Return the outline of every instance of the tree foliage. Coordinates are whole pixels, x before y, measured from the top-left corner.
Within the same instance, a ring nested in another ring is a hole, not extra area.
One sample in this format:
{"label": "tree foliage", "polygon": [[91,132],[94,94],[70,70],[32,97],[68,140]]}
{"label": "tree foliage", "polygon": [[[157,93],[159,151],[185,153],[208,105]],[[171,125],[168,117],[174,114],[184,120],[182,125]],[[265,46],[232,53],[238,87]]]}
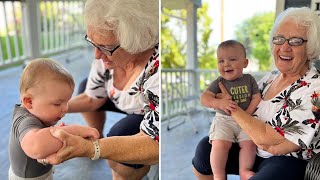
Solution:
{"label": "tree foliage", "polygon": [[[182,19],[186,19],[186,10],[170,10],[163,7],[163,12],[161,16],[161,60],[163,68],[186,68],[186,21],[180,20]],[[214,53],[214,48],[209,46],[209,40],[212,33],[213,32],[211,28],[212,19],[208,15],[208,3],[203,3],[201,8],[198,8],[197,12],[198,28],[198,52],[199,68],[204,69],[211,69],[216,68],[216,59]],[[180,19],[174,18],[174,16],[182,18]]]}
{"label": "tree foliage", "polygon": [[243,43],[246,48],[249,59],[250,58],[258,59],[259,69],[263,71],[270,70],[271,58],[270,48],[269,44],[270,36],[269,34],[273,25],[274,21],[274,12],[267,12],[269,13],[257,14],[250,18],[246,20],[237,27],[235,33],[237,40]]}

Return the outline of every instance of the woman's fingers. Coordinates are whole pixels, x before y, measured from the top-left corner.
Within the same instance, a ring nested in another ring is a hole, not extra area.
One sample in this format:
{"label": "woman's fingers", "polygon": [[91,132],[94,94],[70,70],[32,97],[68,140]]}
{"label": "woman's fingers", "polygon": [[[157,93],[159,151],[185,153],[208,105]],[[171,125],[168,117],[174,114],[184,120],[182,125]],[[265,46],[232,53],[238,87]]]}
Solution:
{"label": "woman's fingers", "polygon": [[50,129],[51,134],[55,137],[59,139],[59,140],[63,142],[63,147],[65,147],[67,145],[66,140],[69,136],[70,138],[70,134],[63,130],[58,128],[54,128]]}
{"label": "woman's fingers", "polygon": [[[55,154],[52,154],[45,158],[47,163],[49,164],[56,165],[62,163],[62,160],[57,157],[57,153],[53,153]],[[38,161],[39,163],[39,160]]]}
{"label": "woman's fingers", "polygon": [[69,139],[71,135],[65,131],[61,129],[57,128],[52,128],[50,131],[53,136],[57,138],[61,141],[62,141],[63,145],[61,149],[58,152],[51,155],[46,158],[47,162],[54,165],[62,163],[64,161],[69,159],[68,157],[70,154],[70,149],[68,146]]}
{"label": "woman's fingers", "polygon": [[218,84],[220,89],[223,94],[229,94],[225,87],[224,86],[220,81],[219,84]]}
{"label": "woman's fingers", "polygon": [[230,95],[224,86],[220,81],[219,84],[218,84],[222,94],[222,98],[227,99],[232,99],[231,95]]}

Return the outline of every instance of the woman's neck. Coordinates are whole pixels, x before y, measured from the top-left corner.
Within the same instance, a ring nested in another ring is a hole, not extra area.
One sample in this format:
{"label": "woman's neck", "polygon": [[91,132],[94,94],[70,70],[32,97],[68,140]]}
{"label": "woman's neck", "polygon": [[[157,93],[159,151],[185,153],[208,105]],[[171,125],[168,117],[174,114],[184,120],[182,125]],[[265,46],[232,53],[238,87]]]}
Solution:
{"label": "woman's neck", "polygon": [[122,66],[117,66],[115,67],[115,71],[129,72],[127,73],[129,73],[133,71],[138,67],[143,66],[143,67],[145,66],[152,55],[153,51],[153,49],[150,49],[148,50],[138,54],[132,55],[131,56],[127,61],[127,63]]}
{"label": "woman's neck", "polygon": [[125,66],[121,67],[118,67],[120,66],[114,68],[114,86],[118,89],[120,90],[127,89],[139,75],[142,71],[152,55],[154,49],[150,49],[146,51],[132,56],[132,59],[128,61],[128,62]]}
{"label": "woman's neck", "polygon": [[270,87],[266,92],[263,98],[265,101],[273,98],[282,91],[295,82],[299,79],[306,74],[309,69],[309,64],[305,64],[298,73],[281,73],[272,83]]}
{"label": "woman's neck", "polygon": [[304,64],[300,71],[293,73],[281,73],[277,79],[279,79],[280,82],[287,82],[291,84],[292,83],[304,76],[306,74],[310,67],[309,68],[309,63]]}

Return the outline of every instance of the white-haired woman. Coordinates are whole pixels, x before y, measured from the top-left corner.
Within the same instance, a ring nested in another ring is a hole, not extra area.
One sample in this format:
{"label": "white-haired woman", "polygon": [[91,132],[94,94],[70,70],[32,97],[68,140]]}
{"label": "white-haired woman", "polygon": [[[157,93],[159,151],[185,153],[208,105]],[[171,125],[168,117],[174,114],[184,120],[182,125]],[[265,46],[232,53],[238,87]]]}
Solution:
{"label": "white-haired woman", "polygon": [[[240,126],[249,136],[258,147],[254,170],[257,173],[249,179],[252,180],[269,180],[292,179],[299,180],[304,179],[305,170],[308,160],[314,155],[320,152],[320,144],[319,122],[320,114],[319,110],[320,74],[311,63],[320,57],[320,20],[316,13],[310,9],[305,8],[290,8],[281,13],[277,18],[271,32],[271,39],[270,44],[275,64],[278,70],[267,75],[258,83],[262,94],[262,99],[253,117],[244,112],[241,108],[235,108],[231,113],[232,116]],[[199,179],[212,179],[213,177],[209,161],[211,145],[208,143],[208,139],[206,136],[198,145],[195,155],[193,159],[194,173]],[[239,158],[238,153],[240,148],[233,145],[230,150],[226,170],[226,174],[239,174],[238,162]],[[228,97],[227,92],[223,91],[224,98]]]}
{"label": "white-haired woman", "polygon": [[140,179],[149,172],[150,165],[158,163],[159,149],[159,107],[159,55],[158,47],[159,37],[159,0],[88,0],[85,5],[84,18],[87,30],[85,40],[94,46],[95,61],[93,61],[89,77],[79,88],[80,94],[69,101],[69,112],[81,112],[90,127],[95,127],[102,134],[105,121],[105,111],[113,111],[125,113],[125,117],[117,122],[111,129],[106,138],[102,138],[94,142],[68,134],[63,131],[51,132],[64,142],[65,146],[56,154],[45,159],[50,163],[57,164],[71,158],[80,156],[89,157],[94,160],[100,158],[107,159],[112,170],[113,179]]}

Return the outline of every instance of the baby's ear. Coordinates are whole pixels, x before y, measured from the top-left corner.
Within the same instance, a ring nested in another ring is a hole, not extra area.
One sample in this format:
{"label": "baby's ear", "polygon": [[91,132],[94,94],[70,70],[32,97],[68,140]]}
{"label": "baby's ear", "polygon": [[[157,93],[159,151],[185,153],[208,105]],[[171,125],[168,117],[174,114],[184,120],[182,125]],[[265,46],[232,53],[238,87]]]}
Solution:
{"label": "baby's ear", "polygon": [[22,96],[22,104],[25,108],[30,109],[32,109],[32,95],[30,94],[26,94]]}
{"label": "baby's ear", "polygon": [[244,68],[246,68],[247,67],[249,62],[247,58],[245,60],[245,64]]}

